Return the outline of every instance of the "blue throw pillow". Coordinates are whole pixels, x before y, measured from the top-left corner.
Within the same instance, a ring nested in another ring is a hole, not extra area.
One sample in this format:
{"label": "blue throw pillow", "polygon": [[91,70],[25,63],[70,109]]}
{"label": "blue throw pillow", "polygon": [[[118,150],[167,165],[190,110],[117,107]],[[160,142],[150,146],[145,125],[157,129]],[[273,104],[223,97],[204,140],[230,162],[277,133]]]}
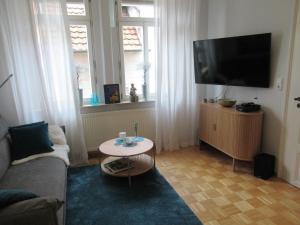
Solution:
{"label": "blue throw pillow", "polygon": [[45,121],[39,121],[41,122],[37,122],[28,124],[18,125],[20,126],[9,127],[9,131],[16,129],[22,128],[35,126],[45,124]]}
{"label": "blue throw pillow", "polygon": [[[40,125],[45,124],[45,121],[42,121],[38,122],[27,124],[20,125],[12,127],[11,128],[10,126],[8,130],[9,132],[14,130],[16,129],[28,127],[36,126]],[[50,139],[51,145],[52,147],[53,145],[53,144]]]}
{"label": "blue throw pillow", "polygon": [[37,195],[33,193],[15,189],[0,189],[0,209],[17,202],[26,200],[38,197]]}
{"label": "blue throw pillow", "polygon": [[12,160],[17,160],[25,158],[31,155],[50,152],[55,151],[50,147],[53,145],[49,138],[48,131],[48,124],[43,122],[38,123],[30,124],[14,127],[9,128],[9,133],[11,137],[11,143],[12,147],[11,152],[11,156]]}

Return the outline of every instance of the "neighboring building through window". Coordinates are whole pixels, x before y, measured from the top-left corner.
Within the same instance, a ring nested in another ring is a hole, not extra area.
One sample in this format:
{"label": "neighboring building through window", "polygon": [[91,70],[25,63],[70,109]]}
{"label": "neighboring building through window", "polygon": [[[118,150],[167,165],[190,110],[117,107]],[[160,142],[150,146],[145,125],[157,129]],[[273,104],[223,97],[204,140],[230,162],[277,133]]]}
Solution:
{"label": "neighboring building through window", "polygon": [[80,2],[77,2],[67,1],[67,15],[70,16],[86,16],[86,13],[84,1]]}
{"label": "neighboring building through window", "polygon": [[128,2],[124,1],[121,3],[122,17],[130,17],[149,18],[154,18],[154,7],[152,2],[150,0],[148,4],[142,2],[140,3],[137,1],[134,1],[138,3],[132,3],[129,0]]}
{"label": "neighboring building through window", "polygon": [[69,25],[71,39],[73,52],[74,62],[76,69],[77,77],[79,88],[82,92],[82,96],[86,103],[91,97],[93,93],[92,68],[91,64],[92,60],[91,43],[90,39],[91,37],[90,24],[90,20],[88,12],[88,3],[86,0],[76,1],[68,0],[66,5],[67,7],[67,16],[68,14],[70,24]]}
{"label": "neighboring building through window", "polygon": [[[133,82],[141,99],[153,99],[155,96],[155,53],[154,14],[154,9],[153,2],[149,1],[140,1],[142,2],[127,0],[116,0],[119,9],[118,12],[119,23],[120,43],[116,43],[120,46],[121,62],[121,76],[120,85],[123,95],[123,100],[128,99],[131,86]],[[67,0],[66,7],[69,20],[69,25],[72,47],[78,82],[79,89],[82,90],[83,99],[83,103],[89,103],[94,97],[96,93],[96,80],[94,73],[94,63],[98,60],[93,58],[91,36],[91,20],[89,10],[89,0]],[[100,38],[100,34],[95,33],[93,38]],[[112,51],[120,48],[114,46]],[[97,93],[99,95],[103,95],[103,93]],[[94,51],[102,51],[98,49]]]}
{"label": "neighboring building through window", "polygon": [[123,83],[122,85],[125,96],[129,96],[131,84],[133,83],[137,89],[137,94],[144,99],[152,99],[155,95],[155,60],[154,49],[155,45],[154,40],[155,40],[154,31],[154,7],[152,2],[146,3],[133,3],[129,1],[120,1],[120,25],[121,41],[122,71]]}

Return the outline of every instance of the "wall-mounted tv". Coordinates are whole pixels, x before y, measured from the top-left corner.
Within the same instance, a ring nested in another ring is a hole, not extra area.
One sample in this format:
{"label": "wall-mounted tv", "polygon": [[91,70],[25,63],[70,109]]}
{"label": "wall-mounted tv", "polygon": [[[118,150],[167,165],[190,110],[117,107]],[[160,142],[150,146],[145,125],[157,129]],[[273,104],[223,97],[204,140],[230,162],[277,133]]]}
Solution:
{"label": "wall-mounted tv", "polygon": [[264,87],[265,88],[269,87],[270,79],[271,46],[271,33],[266,33],[262,34],[259,34],[243,36],[213,39],[194,41],[193,45],[194,49],[195,83],[235,86]]}

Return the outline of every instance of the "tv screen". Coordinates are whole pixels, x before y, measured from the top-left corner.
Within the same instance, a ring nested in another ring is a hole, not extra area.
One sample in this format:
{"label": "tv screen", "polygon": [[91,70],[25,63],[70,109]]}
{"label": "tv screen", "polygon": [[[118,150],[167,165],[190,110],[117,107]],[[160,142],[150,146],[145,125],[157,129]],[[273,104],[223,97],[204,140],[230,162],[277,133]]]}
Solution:
{"label": "tv screen", "polygon": [[264,87],[269,87],[270,77],[271,38],[271,33],[264,33],[266,34],[261,34],[224,38],[195,41],[193,42],[194,52],[195,82],[203,84],[211,84],[235,86]]}

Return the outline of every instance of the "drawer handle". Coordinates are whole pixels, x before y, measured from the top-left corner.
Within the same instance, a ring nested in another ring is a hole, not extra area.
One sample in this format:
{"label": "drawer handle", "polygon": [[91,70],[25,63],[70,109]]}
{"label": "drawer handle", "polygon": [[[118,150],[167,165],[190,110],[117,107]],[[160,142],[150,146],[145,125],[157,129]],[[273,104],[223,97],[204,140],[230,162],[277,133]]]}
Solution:
{"label": "drawer handle", "polygon": [[213,129],[215,132],[217,128],[216,124],[213,124]]}

